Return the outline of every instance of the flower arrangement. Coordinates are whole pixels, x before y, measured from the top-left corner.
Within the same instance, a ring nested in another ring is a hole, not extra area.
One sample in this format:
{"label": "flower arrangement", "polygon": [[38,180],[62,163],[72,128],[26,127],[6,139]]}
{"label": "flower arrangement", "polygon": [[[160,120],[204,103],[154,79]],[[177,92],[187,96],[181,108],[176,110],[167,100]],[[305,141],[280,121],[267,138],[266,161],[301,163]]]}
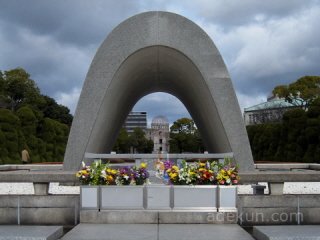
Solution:
{"label": "flower arrangement", "polygon": [[145,163],[141,163],[140,166],[141,167],[134,166],[132,169],[132,179],[134,184],[137,185],[141,185],[145,184],[148,180],[149,177],[149,173],[146,168],[147,168],[147,165]]}
{"label": "flower arrangement", "polygon": [[85,165],[85,163],[82,163],[82,168],[76,174],[76,176],[79,180],[81,184],[86,185],[142,185],[148,182],[149,175],[147,168],[147,164],[141,163],[139,167],[138,166],[128,167],[123,167],[119,169],[114,169],[110,167],[109,163],[104,164],[99,160],[93,163],[89,166]]}
{"label": "flower arrangement", "polygon": [[101,175],[102,179],[103,178],[106,185],[116,185],[116,180],[119,173],[118,170],[110,168],[111,167],[106,166],[104,170],[102,170]]}
{"label": "flower arrangement", "polygon": [[179,185],[234,185],[238,183],[239,179],[237,168],[237,166],[232,164],[232,159],[225,159],[224,163],[220,164],[214,161],[188,163],[185,161],[183,161],[180,167],[172,163],[167,161],[162,163],[157,162],[157,168],[158,176],[164,179],[168,175],[168,184]]}
{"label": "flower arrangement", "polygon": [[240,178],[239,178],[238,174],[238,170],[236,165],[234,165],[230,159],[225,159],[225,163],[224,164],[219,170],[217,176],[217,180],[219,185],[234,185],[238,184]]}
{"label": "flower arrangement", "polygon": [[90,166],[86,166],[84,162],[82,162],[82,166],[81,170],[76,173],[76,177],[79,179],[80,183],[84,185],[88,185],[90,183],[91,179],[91,173],[92,171]]}

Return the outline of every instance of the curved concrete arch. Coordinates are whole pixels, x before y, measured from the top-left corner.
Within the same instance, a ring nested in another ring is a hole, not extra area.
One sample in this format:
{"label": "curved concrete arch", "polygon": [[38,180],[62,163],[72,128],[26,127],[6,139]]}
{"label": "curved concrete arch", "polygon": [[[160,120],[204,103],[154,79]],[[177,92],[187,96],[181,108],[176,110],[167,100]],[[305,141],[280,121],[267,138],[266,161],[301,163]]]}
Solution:
{"label": "curved concrete arch", "polygon": [[93,60],[87,75],[79,100],[70,133],[64,161],[64,170],[78,170],[85,152],[102,153],[110,152],[115,139],[128,113],[140,98],[152,92],[166,92],[172,94],[182,101],[195,121],[209,151],[215,153],[228,152],[232,151],[242,170],[253,170],[253,161],[248,139],[235,93],[227,69],[219,52],[210,38],[200,27],[184,17],[169,12],[146,12],[132,17],[123,22],[113,30],[99,48]]}

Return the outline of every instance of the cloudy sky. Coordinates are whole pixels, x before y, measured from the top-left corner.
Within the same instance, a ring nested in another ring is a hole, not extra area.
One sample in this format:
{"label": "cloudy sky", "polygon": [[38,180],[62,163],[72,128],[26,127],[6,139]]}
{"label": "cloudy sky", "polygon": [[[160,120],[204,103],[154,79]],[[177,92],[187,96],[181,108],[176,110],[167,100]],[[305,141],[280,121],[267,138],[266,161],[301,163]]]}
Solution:
{"label": "cloudy sky", "polygon": [[[229,71],[237,94],[241,109],[264,101],[270,93],[274,86],[291,82],[304,75],[320,75],[320,0],[272,0],[266,1],[254,0],[101,0],[0,0],[0,70],[8,70],[19,66],[27,70],[40,88],[41,92],[54,98],[60,103],[69,107],[74,112],[85,77],[92,59],[97,49],[110,31],[128,17],[146,11],[155,10],[170,11],[184,16],[195,22],[209,34],[220,51]],[[137,104],[134,109],[140,111],[148,111],[149,119],[160,114],[167,116],[171,122],[180,117],[188,115],[187,111],[182,104],[173,96],[162,93],[155,93],[144,97]]]}

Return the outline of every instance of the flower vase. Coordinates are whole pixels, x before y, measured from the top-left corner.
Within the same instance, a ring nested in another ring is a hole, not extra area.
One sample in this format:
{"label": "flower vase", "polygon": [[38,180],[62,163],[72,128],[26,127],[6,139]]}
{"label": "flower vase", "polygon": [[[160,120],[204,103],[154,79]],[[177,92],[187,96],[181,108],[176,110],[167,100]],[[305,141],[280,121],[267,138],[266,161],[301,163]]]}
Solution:
{"label": "flower vase", "polygon": [[144,186],[133,186],[129,185],[131,186],[101,186],[100,193],[100,208],[101,210],[112,209],[144,209]]}
{"label": "flower vase", "polygon": [[159,184],[160,185],[148,185],[146,186],[147,198],[147,209],[154,209],[163,210],[170,209],[172,208],[170,199],[171,191],[171,186]]}
{"label": "flower vase", "polygon": [[173,200],[174,198],[173,208],[176,210],[200,210],[217,211],[217,186],[211,185],[174,185],[173,188]]}
{"label": "flower vase", "polygon": [[237,205],[236,207],[237,201],[237,186],[234,185],[228,186],[219,185],[219,210],[217,211],[222,212],[236,212],[237,210]]}
{"label": "flower vase", "polygon": [[99,186],[82,185],[84,186],[80,186],[80,203],[81,209],[99,209]]}

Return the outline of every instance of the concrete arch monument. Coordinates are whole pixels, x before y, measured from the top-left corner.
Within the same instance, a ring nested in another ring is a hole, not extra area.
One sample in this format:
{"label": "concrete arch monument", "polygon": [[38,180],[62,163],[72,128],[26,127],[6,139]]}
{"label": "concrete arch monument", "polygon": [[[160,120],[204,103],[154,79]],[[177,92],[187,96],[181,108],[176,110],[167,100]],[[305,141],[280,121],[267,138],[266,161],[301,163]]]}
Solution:
{"label": "concrete arch monument", "polygon": [[146,12],[134,16],[124,21],[111,32],[99,48],[93,60],[84,83],[72,125],[65,156],[64,165],[64,170],[78,170],[86,152],[97,153],[106,153],[110,151],[118,133],[127,115],[138,100],[149,93],[158,92],[166,92],[172,94],[182,101],[195,121],[209,151],[213,153],[233,152],[241,170],[249,170],[253,169],[252,155],[238,102],[226,67],[218,50],[210,38],[201,28],[191,21],[176,14],[165,12]]}

